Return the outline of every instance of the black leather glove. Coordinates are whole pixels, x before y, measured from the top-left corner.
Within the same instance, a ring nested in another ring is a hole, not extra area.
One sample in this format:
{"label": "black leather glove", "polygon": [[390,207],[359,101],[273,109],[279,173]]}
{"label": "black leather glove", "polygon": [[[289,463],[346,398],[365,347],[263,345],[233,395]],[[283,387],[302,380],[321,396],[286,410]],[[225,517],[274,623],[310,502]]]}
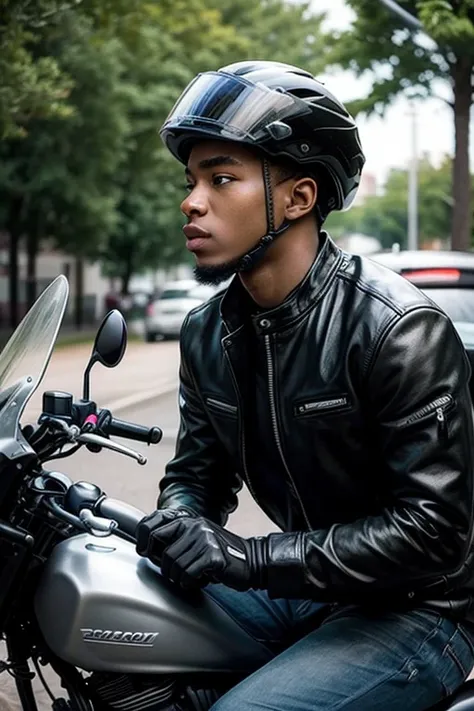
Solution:
{"label": "black leather glove", "polygon": [[190,516],[185,513],[154,528],[149,537],[149,543],[145,554],[154,562],[160,559],[162,574],[170,580],[184,588],[203,587],[211,582],[219,582],[240,591],[265,587],[266,569],[266,538],[242,538],[202,517]]}
{"label": "black leather glove", "polygon": [[138,523],[136,531],[136,549],[139,555],[149,557],[155,563],[159,565],[161,561],[158,555],[157,546],[151,538],[155,531],[181,516],[195,516],[194,512],[190,509],[184,507],[180,508],[168,508],[158,509],[146,516]]}

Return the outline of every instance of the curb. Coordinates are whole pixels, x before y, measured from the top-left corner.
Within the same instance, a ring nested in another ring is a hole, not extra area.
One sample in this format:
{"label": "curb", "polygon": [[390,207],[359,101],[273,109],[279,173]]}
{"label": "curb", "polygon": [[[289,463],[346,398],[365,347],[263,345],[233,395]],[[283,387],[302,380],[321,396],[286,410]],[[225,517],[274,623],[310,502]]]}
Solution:
{"label": "curb", "polygon": [[103,405],[104,408],[109,409],[113,413],[131,408],[138,405],[143,404],[154,399],[170,394],[178,390],[178,382],[174,380],[155,389],[121,398]]}

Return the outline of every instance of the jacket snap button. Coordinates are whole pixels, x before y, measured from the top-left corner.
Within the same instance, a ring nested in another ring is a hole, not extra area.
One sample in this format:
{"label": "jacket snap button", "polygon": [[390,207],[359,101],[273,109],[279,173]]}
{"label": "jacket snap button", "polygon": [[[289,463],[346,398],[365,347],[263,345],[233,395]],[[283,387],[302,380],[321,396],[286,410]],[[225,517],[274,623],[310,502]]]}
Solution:
{"label": "jacket snap button", "polygon": [[265,318],[260,321],[260,326],[264,329],[268,328],[271,324],[270,320]]}
{"label": "jacket snap button", "polygon": [[409,592],[408,594],[408,598],[412,599],[413,597],[414,599],[415,593],[413,592]]}

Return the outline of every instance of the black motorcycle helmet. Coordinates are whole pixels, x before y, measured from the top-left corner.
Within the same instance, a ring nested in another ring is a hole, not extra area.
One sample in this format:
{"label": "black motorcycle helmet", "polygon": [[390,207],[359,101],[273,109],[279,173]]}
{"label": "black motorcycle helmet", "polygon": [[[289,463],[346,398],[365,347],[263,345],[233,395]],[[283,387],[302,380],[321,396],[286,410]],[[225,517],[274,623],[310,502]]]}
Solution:
{"label": "black motorcycle helmet", "polygon": [[277,231],[273,224],[273,205],[268,163],[265,157],[284,161],[295,167],[295,172],[316,176],[320,188],[317,206],[321,223],[332,210],[344,210],[350,207],[356,195],[365,161],[356,124],[345,108],[325,87],[307,71],[283,63],[267,61],[245,61],[226,66],[218,70],[199,74],[182,93],[159,132],[165,144],[173,155],[186,166],[193,145],[197,140],[212,139],[235,141],[260,150],[263,156],[263,172],[267,203],[268,232],[260,241],[256,248],[243,258],[242,270],[252,267],[278,234],[282,233],[289,225],[284,223]]}

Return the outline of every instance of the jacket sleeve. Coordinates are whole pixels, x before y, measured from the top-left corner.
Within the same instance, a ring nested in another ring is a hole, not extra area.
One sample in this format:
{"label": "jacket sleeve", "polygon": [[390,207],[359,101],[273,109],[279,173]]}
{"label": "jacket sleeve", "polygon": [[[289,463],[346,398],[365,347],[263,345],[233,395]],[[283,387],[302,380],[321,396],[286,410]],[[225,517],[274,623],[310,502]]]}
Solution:
{"label": "jacket sleeve", "polygon": [[468,387],[470,371],[467,355],[451,322],[443,313],[433,307],[419,307],[395,319],[380,336],[369,356],[365,378],[369,417],[373,420],[374,446],[380,454],[381,508],[368,517],[342,524],[335,523],[329,529],[295,534],[271,534],[268,538],[268,589],[271,596],[306,597],[334,601],[362,599],[370,593],[389,592],[414,597],[419,591],[425,596],[430,591],[449,588],[449,577],[463,569],[472,543],[473,519],[473,460],[474,450],[472,404]]}
{"label": "jacket sleeve", "polygon": [[241,479],[235,471],[228,455],[218,440],[204,407],[188,363],[187,352],[191,350],[186,332],[189,320],[185,320],[181,334],[181,353],[179,399],[180,423],[174,457],[168,464],[159,486],[160,492],[157,504],[159,508],[171,507],[172,508],[187,507],[221,525],[225,524],[229,514],[237,508],[237,494],[242,485]]}

